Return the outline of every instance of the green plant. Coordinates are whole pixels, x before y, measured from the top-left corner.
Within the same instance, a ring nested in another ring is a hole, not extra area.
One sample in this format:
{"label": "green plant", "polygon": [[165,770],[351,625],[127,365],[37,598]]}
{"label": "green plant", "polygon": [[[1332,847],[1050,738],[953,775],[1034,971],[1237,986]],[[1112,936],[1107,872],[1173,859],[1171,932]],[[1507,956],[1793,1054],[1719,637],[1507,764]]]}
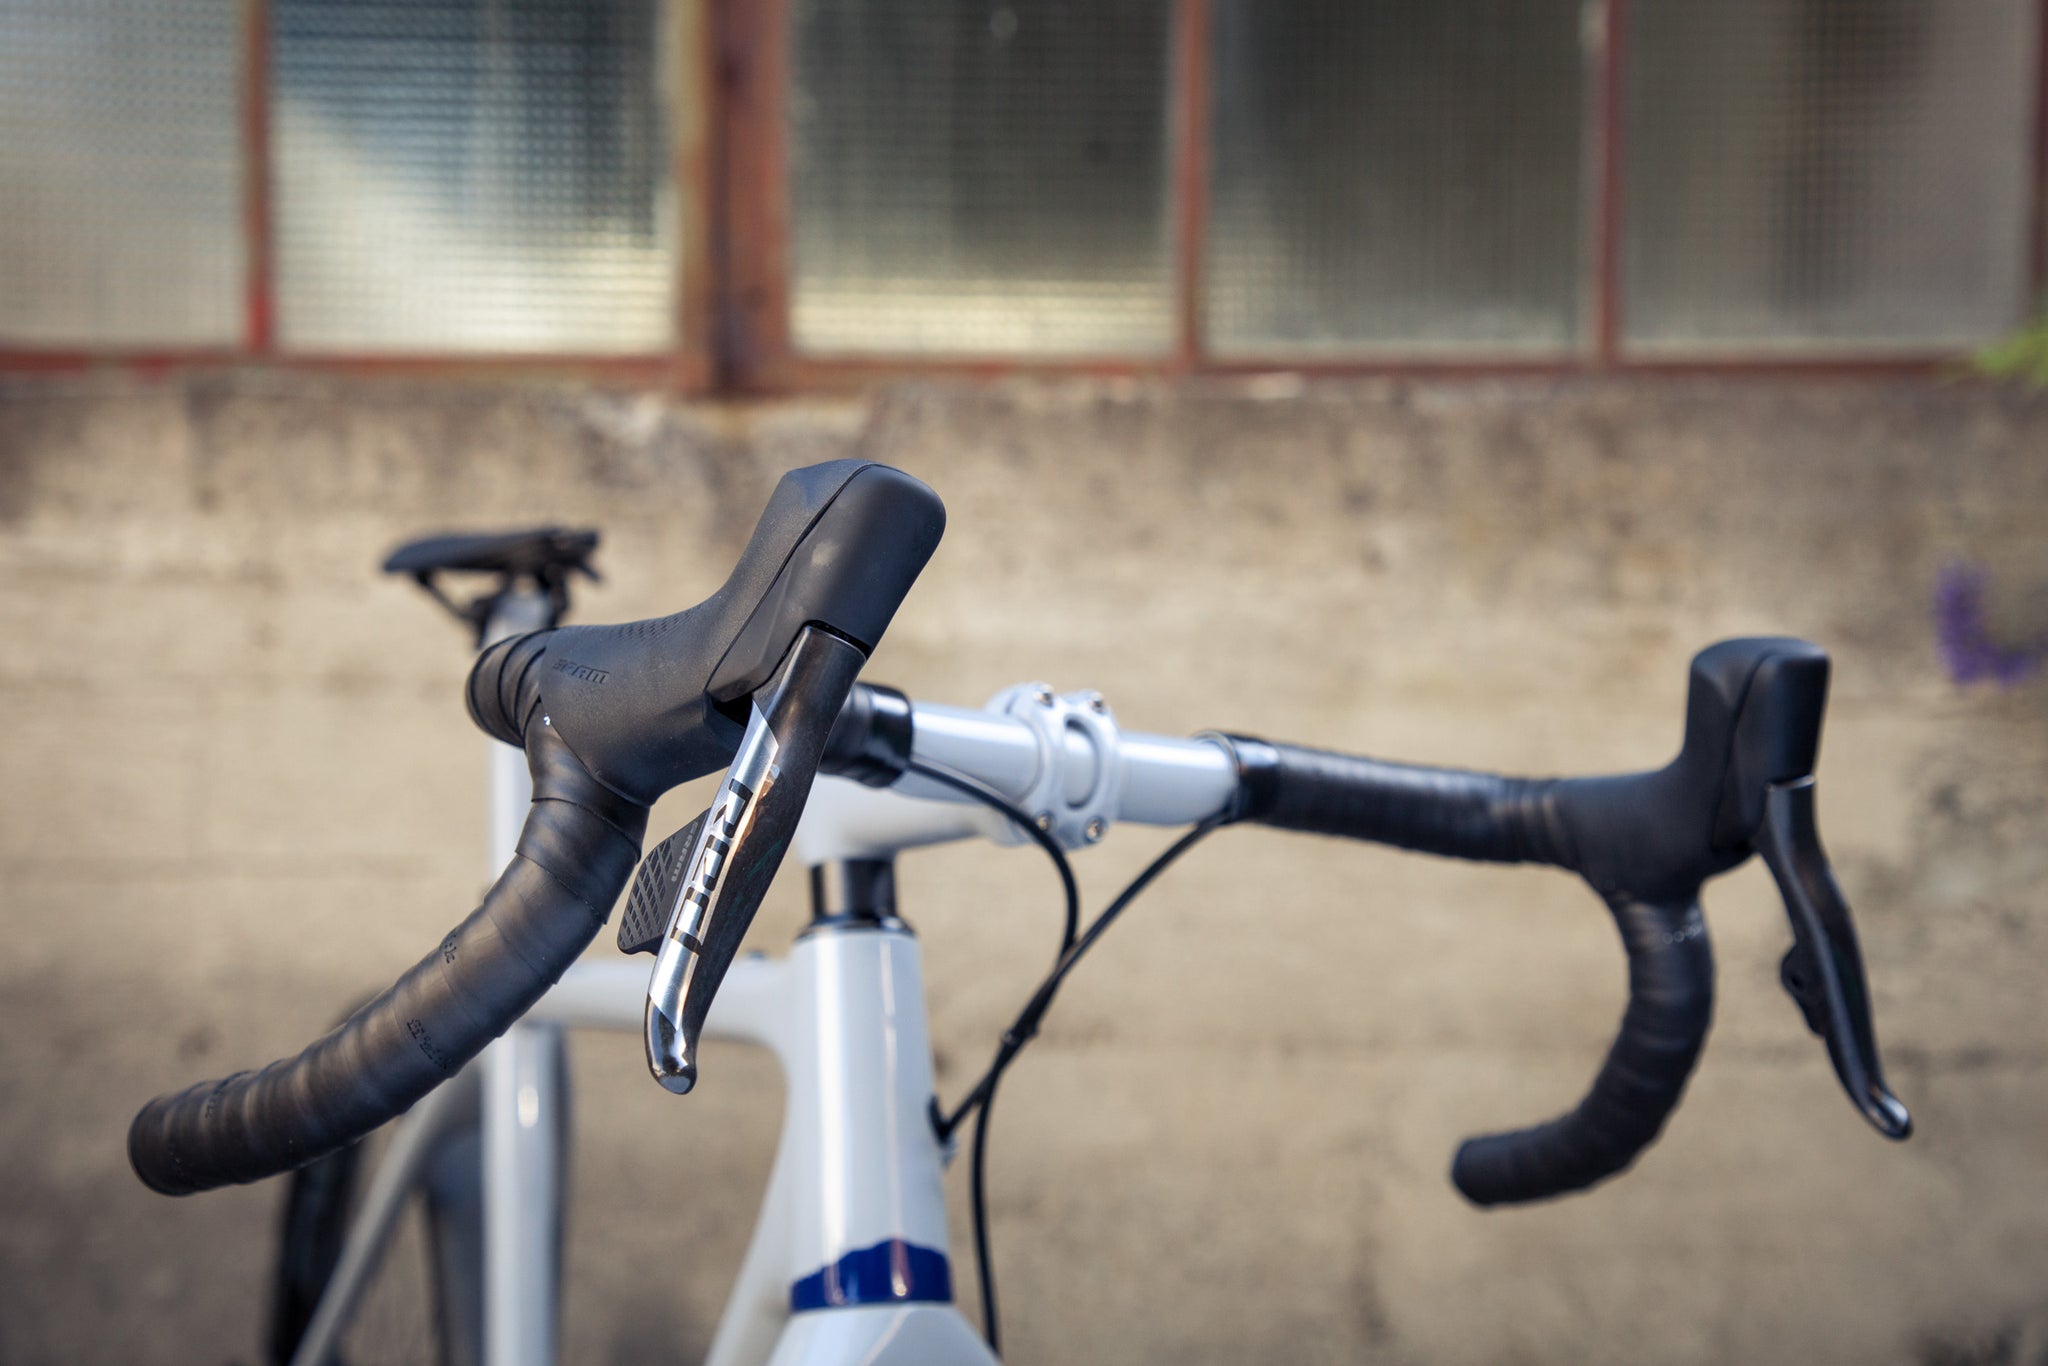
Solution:
{"label": "green plant", "polygon": [[2044,310],[2015,333],[1976,352],[1972,358],[1973,367],[1980,373],[2002,379],[2015,379],[2035,387],[2048,387],[2048,305],[2044,305]]}

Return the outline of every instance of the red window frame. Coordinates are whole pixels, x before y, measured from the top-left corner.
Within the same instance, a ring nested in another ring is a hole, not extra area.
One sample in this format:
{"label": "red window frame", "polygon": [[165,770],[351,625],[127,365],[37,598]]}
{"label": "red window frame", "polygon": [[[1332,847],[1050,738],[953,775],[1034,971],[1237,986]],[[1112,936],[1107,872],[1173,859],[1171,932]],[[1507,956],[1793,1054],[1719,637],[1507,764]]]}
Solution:
{"label": "red window frame", "polygon": [[[163,350],[0,348],[0,371],[114,369],[149,374],[199,367],[256,366],[378,374],[554,374],[697,394],[766,394],[851,387],[911,375],[995,376],[1022,373],[1168,377],[1284,371],[1323,375],[1569,375],[1595,373],[1925,374],[1952,364],[1953,354],[1914,350],[1760,357],[1631,358],[1624,348],[1621,255],[1630,0],[1604,0],[1602,41],[1593,83],[1591,336],[1584,352],[1547,359],[1299,359],[1211,356],[1203,338],[1203,266],[1209,184],[1210,0],[1174,0],[1172,91],[1176,343],[1167,357],[810,357],[797,352],[790,334],[786,108],[791,0],[694,0],[680,14],[683,108],[677,110],[672,174],[680,202],[682,252],[677,271],[676,345],[642,356],[439,354],[299,354],[277,347],[271,223],[268,0],[243,0],[241,79],[243,198],[241,216],[247,252],[243,345],[232,348]],[[2030,185],[2029,285],[2037,299],[2048,282],[2048,0],[2038,0]]]}

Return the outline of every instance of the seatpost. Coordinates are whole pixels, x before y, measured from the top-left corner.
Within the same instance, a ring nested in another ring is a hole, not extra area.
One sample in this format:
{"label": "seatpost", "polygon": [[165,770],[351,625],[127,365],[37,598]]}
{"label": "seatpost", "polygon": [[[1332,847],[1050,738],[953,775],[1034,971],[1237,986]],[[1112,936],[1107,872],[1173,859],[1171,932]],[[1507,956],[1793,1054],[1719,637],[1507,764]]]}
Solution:
{"label": "seatpost", "polygon": [[[479,1061],[483,1072],[483,1366],[549,1366],[556,1357],[560,1279],[560,1238],[567,1128],[564,1040],[560,1026],[520,1021],[486,1049]],[[512,859],[531,796],[531,776],[525,753],[515,747],[491,741],[491,875]],[[522,579],[496,597],[482,631],[482,645],[555,625],[559,609],[548,593]]]}

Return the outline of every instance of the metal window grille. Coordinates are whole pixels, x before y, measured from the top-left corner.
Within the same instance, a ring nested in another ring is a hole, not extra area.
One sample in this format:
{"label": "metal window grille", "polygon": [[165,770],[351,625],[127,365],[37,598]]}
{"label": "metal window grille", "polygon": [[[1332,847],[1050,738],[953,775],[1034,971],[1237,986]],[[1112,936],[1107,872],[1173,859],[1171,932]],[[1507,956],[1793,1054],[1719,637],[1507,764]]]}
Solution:
{"label": "metal window grille", "polygon": [[[847,375],[869,361],[1071,360],[1147,368],[1306,361],[1367,368],[1414,358],[1577,365],[1940,356],[2000,334],[2040,287],[2041,0],[810,0],[0,0],[0,367],[213,353],[317,363],[338,356],[622,358],[639,373],[772,386]],[[695,79],[715,49],[723,80]]]}
{"label": "metal window grille", "polygon": [[1168,53],[1172,14],[1168,0],[1015,0],[938,4],[925,0],[795,0],[790,94],[791,318],[796,347],[810,353],[1147,355],[1163,352],[1173,339]]}
{"label": "metal window grille", "polygon": [[227,347],[241,340],[245,267],[237,89],[240,25],[238,0],[0,0],[0,343],[49,347]]}
{"label": "metal window grille", "polygon": [[1942,347],[1979,341],[2016,322],[2027,288],[2028,155],[2037,6],[2014,0],[1717,0],[1636,0],[1631,9],[1628,55],[1624,328],[1630,350]]}
{"label": "metal window grille", "polygon": [[1584,277],[1586,70],[1580,0],[1320,0],[1279,4],[1258,0],[1215,0],[1212,196],[1208,232],[1206,319],[1209,341],[1220,354],[1333,355],[1396,351],[1562,352],[1580,339]]}
{"label": "metal window grille", "polygon": [[675,342],[677,223],[671,177],[666,26],[657,0],[272,0],[272,167],[279,340],[285,349],[320,352],[636,353],[662,350]]}

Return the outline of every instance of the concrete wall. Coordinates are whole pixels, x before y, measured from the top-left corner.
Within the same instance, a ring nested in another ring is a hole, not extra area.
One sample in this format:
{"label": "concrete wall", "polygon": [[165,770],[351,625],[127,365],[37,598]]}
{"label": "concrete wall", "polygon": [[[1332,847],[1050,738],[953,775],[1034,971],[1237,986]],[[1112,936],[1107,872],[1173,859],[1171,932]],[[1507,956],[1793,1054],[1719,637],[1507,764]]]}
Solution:
{"label": "concrete wall", "polygon": [[[1652,766],[1673,750],[1690,654],[1726,634],[1785,630],[1824,642],[1838,661],[1822,769],[1823,830],[1862,927],[1892,1079],[1921,1126],[1902,1148],[1863,1127],[1774,977],[1788,929],[1758,866],[1709,889],[1722,982],[1717,1027],[1679,1117],[1634,1174],[1592,1195],[1513,1213],[1475,1213],[1444,1179],[1461,1135],[1547,1116],[1577,1099],[1611,1037],[1624,985],[1608,919],[1581,884],[1548,870],[1471,868],[1259,831],[1228,832],[1194,853],[1102,944],[1006,1087],[992,1149],[996,1245],[1015,1361],[2031,1363],[2048,1360],[2048,918],[2043,689],[1963,692],[1941,674],[1928,629],[1932,575],[1951,556],[1993,565],[2009,630],[2039,627],[2048,567],[2048,405],[1969,387],[1738,383],[901,387],[866,399],[723,409],[579,390],[247,378],[13,382],[0,399],[0,1215],[0,1361],[252,1361],[278,1187],[164,1201],[132,1181],[121,1150],[127,1116],[154,1090],[264,1061],[315,1034],[353,994],[386,981],[470,905],[483,879],[482,745],[460,713],[464,642],[410,587],[372,572],[390,543],[425,529],[550,519],[602,526],[607,583],[584,594],[583,620],[632,619],[695,601],[720,579],[781,468],[853,452],[902,464],[948,499],[951,530],[871,671],[926,698],[971,703],[1021,678],[1104,689],[1127,725],[1178,733],[1218,724],[1398,758],[1546,773]],[[743,1242],[778,1120],[773,1069],[738,1050],[713,1051],[699,1096],[675,1102],[646,1081],[631,1037],[582,1039],[567,1359],[630,1362],[702,1350]],[[1056,931],[1055,884],[1035,853],[957,847],[904,861],[906,908],[925,944],[943,1091],[958,1094],[1042,965]],[[1128,829],[1079,862],[1096,905],[1162,842]],[[754,942],[784,944],[803,914],[786,876]],[[693,810],[685,792],[656,813],[663,834]]]}

